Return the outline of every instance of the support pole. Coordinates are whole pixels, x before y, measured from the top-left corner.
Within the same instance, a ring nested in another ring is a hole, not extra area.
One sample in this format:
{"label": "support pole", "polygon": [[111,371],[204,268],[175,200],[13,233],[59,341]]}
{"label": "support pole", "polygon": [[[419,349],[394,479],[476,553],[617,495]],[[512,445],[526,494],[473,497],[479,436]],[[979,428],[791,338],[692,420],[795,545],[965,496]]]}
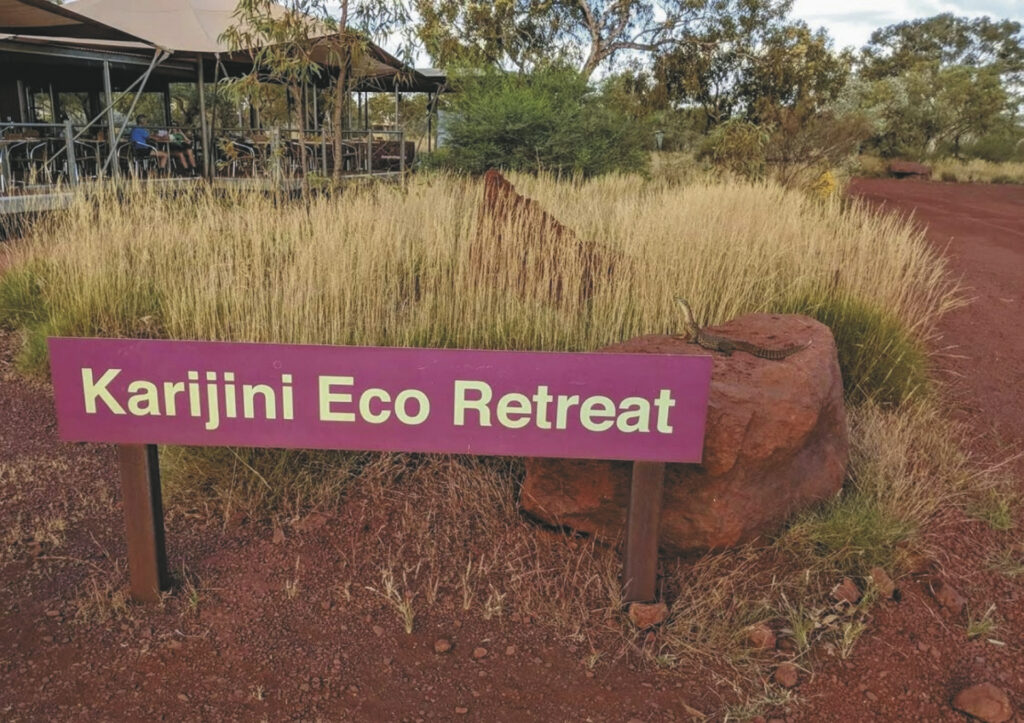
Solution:
{"label": "support pole", "polygon": [[[113,158],[116,153],[117,132],[116,134],[113,106],[113,95],[109,61],[103,60],[103,73],[105,100],[107,121],[107,137],[110,150],[108,157]],[[115,161],[111,166],[111,175],[116,178],[120,175],[120,165]]]}
{"label": "support pole", "polygon": [[165,117],[165,123],[168,128],[170,128],[172,124],[172,109],[170,87],[170,81],[164,83],[163,92],[163,101]]}
{"label": "support pole", "polygon": [[200,131],[202,146],[203,172],[204,176],[208,179],[212,178],[211,148],[210,147],[211,142],[206,110],[204,69],[202,56],[197,57],[198,81],[198,89],[200,108]]}
{"label": "support pole", "polygon": [[662,463],[646,462],[634,462],[627,517],[623,575],[624,593],[624,602],[653,602],[656,597],[656,580],[658,553],[658,534],[661,512],[663,487],[666,465]]}
{"label": "support pole", "polygon": [[69,183],[73,186],[78,184],[79,178],[75,155],[74,142],[74,129],[71,119],[64,120],[64,131],[65,151]]}
{"label": "support pole", "polygon": [[23,80],[19,79],[16,81],[19,103],[19,123],[29,123],[26,90]]}
{"label": "support pole", "polygon": [[118,450],[125,521],[131,597],[138,602],[159,602],[161,591],[170,586],[166,558],[158,454],[157,445],[119,445]]}

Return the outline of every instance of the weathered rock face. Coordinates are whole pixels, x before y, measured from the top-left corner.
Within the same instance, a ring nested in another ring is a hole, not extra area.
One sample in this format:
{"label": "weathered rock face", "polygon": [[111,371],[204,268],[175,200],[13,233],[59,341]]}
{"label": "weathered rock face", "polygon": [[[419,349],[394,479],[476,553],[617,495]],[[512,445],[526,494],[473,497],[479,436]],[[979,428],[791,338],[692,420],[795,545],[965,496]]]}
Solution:
{"label": "weathered rock face", "polygon": [[[834,496],[842,486],[849,447],[841,377],[834,340],[828,327],[806,317],[756,314],[743,317],[708,331],[774,349],[810,341],[812,346],[782,361],[767,361],[739,351],[730,357],[715,353],[702,464],[671,464],[667,466],[660,536],[661,549],[672,554],[720,549],[744,542],[777,528],[795,511]],[[549,524],[565,526],[612,540],[623,534],[632,463],[611,461],[530,459],[519,503],[525,512]],[[603,350],[618,353],[709,354],[708,350],[669,336],[644,336]]]}

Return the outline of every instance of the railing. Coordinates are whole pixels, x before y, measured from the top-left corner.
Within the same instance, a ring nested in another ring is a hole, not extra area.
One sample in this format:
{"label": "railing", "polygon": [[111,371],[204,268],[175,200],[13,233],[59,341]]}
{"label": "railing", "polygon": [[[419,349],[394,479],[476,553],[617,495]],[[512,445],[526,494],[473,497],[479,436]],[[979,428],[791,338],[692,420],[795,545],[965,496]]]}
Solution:
{"label": "railing", "polygon": [[402,174],[411,167],[415,157],[415,147],[404,141],[404,133],[400,131],[343,131],[340,158],[337,157],[333,134],[321,131],[301,131],[290,128],[256,129],[217,128],[216,133],[214,172],[215,176],[235,178],[265,177],[277,180],[299,178],[304,175],[331,177],[338,162],[343,176],[368,176]]}
{"label": "railing", "polygon": [[[104,130],[67,122],[60,124],[34,123],[0,123],[0,196],[37,192],[119,174],[141,178],[187,175],[193,158],[201,169],[204,157],[199,129],[184,129],[187,143],[175,145],[165,131],[150,129],[149,145],[169,155],[165,168],[156,156],[147,157],[134,149],[127,133],[119,140],[113,154]],[[415,161],[415,145],[405,141],[403,132],[386,130],[342,131],[341,155],[337,159],[334,138],[330,133],[282,128],[265,130],[218,128],[213,133],[214,140],[209,150],[210,176],[224,178],[265,178],[277,182],[309,176],[332,177],[337,162],[344,176],[403,175]]]}

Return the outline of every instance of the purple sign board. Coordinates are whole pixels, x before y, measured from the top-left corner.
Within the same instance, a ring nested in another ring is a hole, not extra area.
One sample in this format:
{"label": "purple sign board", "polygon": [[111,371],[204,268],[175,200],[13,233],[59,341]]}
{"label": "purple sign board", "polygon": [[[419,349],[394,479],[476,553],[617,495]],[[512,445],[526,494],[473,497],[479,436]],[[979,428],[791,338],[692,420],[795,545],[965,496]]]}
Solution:
{"label": "purple sign board", "polygon": [[583,353],[549,353],[399,348],[339,347],[181,341],[50,338],[49,347],[60,434],[66,441],[453,453],[699,463],[702,451],[712,363],[711,356]]}

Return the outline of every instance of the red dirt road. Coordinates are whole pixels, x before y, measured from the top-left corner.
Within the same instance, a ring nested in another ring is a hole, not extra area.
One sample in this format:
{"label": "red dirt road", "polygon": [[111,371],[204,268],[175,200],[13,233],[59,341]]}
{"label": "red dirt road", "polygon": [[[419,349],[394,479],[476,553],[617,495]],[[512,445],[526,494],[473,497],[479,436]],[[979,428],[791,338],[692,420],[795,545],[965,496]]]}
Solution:
{"label": "red dirt road", "polygon": [[[940,612],[919,581],[906,581],[902,602],[880,604],[871,631],[863,637],[850,660],[828,665],[800,690],[809,703],[796,719],[803,721],[963,721],[968,718],[952,710],[949,702],[962,687],[988,681],[1006,690],[1017,713],[1015,721],[1024,718],[1024,576],[1011,580],[988,568],[992,551],[1021,544],[1024,521],[1018,513],[1017,529],[997,534],[977,520],[956,519],[938,531],[934,545],[947,553],[937,561],[941,573],[969,600],[966,616],[952,617]],[[888,180],[856,180],[850,193],[885,209],[913,216],[926,230],[928,239],[944,252],[954,272],[960,276],[970,304],[947,315],[941,325],[942,338],[937,343],[937,377],[944,382],[949,412],[975,430],[973,453],[990,464],[1010,460],[1024,449],[1024,186],[957,185]],[[966,637],[967,617],[979,618],[993,604],[998,627],[973,642]],[[1024,460],[1017,458],[1004,468],[1024,494]],[[1024,564],[1024,549],[1017,547],[1017,559]]]}
{"label": "red dirt road", "polygon": [[[463,613],[460,599],[444,596],[417,617],[415,633],[406,635],[393,608],[359,586],[380,581],[377,565],[388,537],[386,526],[357,494],[334,517],[311,516],[279,537],[269,525],[246,524],[172,511],[167,521],[172,568],[180,581],[187,560],[187,582],[158,609],[114,609],[109,598],[125,582],[122,526],[112,448],[58,443],[48,389],[26,383],[10,370],[12,340],[0,334],[0,720],[417,720],[694,720],[692,710],[719,711],[728,683],[705,672],[688,679],[635,666],[629,656],[610,654],[588,671],[586,643],[557,640],[536,621],[506,614],[487,621]],[[918,579],[901,579],[902,601],[879,604],[872,624],[846,661],[822,655],[801,678],[798,704],[776,714],[788,721],[965,721],[948,703],[964,685],[990,680],[1008,693],[1021,723],[1024,709],[1024,576],[1011,579],[988,569],[988,555],[1021,540],[1021,528],[998,534],[977,520],[956,518],[937,531],[941,572],[965,595],[976,618],[994,603],[998,627],[978,641],[967,640],[966,619],[940,613]],[[975,301],[945,318],[937,373],[947,384],[951,412],[977,429],[976,452],[996,462],[1024,448],[1024,188],[858,180],[851,192],[895,211],[913,212],[933,243],[944,250]],[[451,652],[438,656],[432,646],[443,635],[455,645]],[[1024,477],[1024,462],[1004,468],[1019,481]]]}

